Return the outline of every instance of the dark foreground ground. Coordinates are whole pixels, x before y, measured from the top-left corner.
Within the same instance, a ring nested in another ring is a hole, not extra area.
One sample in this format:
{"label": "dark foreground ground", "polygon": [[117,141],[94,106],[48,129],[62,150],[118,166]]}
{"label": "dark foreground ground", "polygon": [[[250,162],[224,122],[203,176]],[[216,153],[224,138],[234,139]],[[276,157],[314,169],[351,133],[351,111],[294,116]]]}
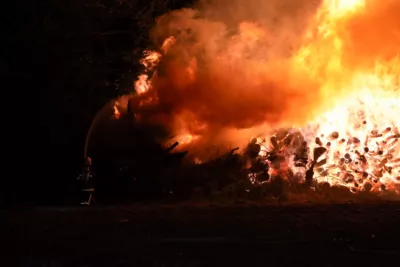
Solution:
{"label": "dark foreground ground", "polygon": [[376,204],[292,205],[273,205],[219,206],[211,205],[149,206],[70,208],[54,208],[6,211],[1,211],[2,223],[0,230],[2,246],[1,266],[197,266],[377,266],[398,263],[400,258],[400,203],[381,203]]}

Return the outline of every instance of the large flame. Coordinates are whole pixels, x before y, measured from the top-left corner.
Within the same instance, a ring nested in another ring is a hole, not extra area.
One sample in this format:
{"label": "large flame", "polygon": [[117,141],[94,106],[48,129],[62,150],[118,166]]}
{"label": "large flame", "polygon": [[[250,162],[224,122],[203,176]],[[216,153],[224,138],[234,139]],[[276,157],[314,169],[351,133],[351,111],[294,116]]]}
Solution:
{"label": "large flame", "polygon": [[[387,50],[376,50],[370,55],[364,55],[354,50],[352,46],[362,47],[372,45],[367,42],[361,45],[357,44],[357,35],[366,35],[371,34],[366,32],[356,32],[356,28],[361,27],[367,29],[375,24],[383,24],[383,30],[388,26],[384,22],[370,19],[378,7],[378,3],[371,1],[368,6],[366,1],[325,1],[318,12],[317,19],[318,30],[315,39],[301,49],[295,58],[311,77],[320,81],[322,92],[329,101],[324,101],[324,106],[321,106],[321,114],[315,117],[309,124],[317,126],[312,130],[302,130],[313,148],[323,145],[328,148],[326,155],[326,164],[317,169],[319,174],[318,180],[328,182],[332,184],[341,184],[352,187],[353,191],[370,187],[374,190],[384,190],[388,188],[398,190],[400,171],[399,165],[400,147],[397,141],[400,136],[397,124],[400,113],[400,95],[398,79],[399,71],[398,51],[393,50],[389,55]],[[386,40],[388,36],[384,36],[383,42],[393,42],[398,43],[399,39]],[[366,25],[353,27],[360,21],[367,21]]]}
{"label": "large flame", "polygon": [[[180,10],[161,17],[153,32],[154,40],[161,43],[160,52],[147,51],[142,62],[147,71],[135,82],[136,96],[136,112],[147,122],[163,124],[185,144],[194,144],[194,149],[200,151],[204,144],[244,144],[251,137],[269,136],[277,126],[296,128],[303,134],[311,149],[322,146],[327,148],[323,161],[317,168],[317,180],[351,187],[353,191],[364,189],[373,190],[399,190],[400,178],[400,152],[398,123],[400,119],[399,61],[400,43],[400,2],[393,0],[384,1],[372,0],[324,0],[316,7],[308,3],[316,1],[297,1],[298,7],[287,1],[259,1],[245,7],[240,1],[231,1],[228,6],[224,1],[204,1],[195,9]],[[158,73],[149,78],[155,69]]]}

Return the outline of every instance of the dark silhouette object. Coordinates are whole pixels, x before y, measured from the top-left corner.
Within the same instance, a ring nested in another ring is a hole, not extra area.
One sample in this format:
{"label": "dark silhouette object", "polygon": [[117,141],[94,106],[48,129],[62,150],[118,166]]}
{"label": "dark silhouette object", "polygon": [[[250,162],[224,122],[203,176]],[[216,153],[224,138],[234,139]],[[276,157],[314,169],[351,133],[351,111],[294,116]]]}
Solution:
{"label": "dark silhouette object", "polygon": [[170,152],[171,151],[179,145],[179,144],[180,143],[176,142],[174,143],[169,147],[166,149],[166,152]]}
{"label": "dark silhouette object", "polygon": [[251,159],[257,158],[261,150],[261,146],[257,143],[257,139],[255,138],[253,138],[248,145],[245,152],[245,155]]}
{"label": "dark silhouette object", "polygon": [[310,166],[307,170],[305,176],[305,181],[306,185],[311,186],[313,181],[314,175],[314,167],[316,162],[312,162]]}
{"label": "dark silhouette object", "polygon": [[93,180],[92,165],[92,161],[90,157],[85,158],[85,162],[82,173],[81,177],[82,188],[81,186],[82,198],[87,201],[83,201],[79,204],[84,205],[89,205],[93,202],[95,202],[93,195],[95,191],[94,186]]}
{"label": "dark silhouette object", "polygon": [[313,152],[313,160],[306,172],[306,175],[305,180],[307,185],[311,186],[313,181],[314,173],[314,167],[324,161],[324,159],[320,161],[318,161],[321,156],[327,151],[327,149],[323,147],[316,147]]}
{"label": "dark silhouette object", "polygon": [[257,139],[253,138],[249,143],[246,148],[245,153],[245,155],[250,162],[251,166],[248,170],[255,178],[258,182],[263,182],[268,181],[270,177],[269,176],[268,172],[269,168],[268,164],[266,162],[265,158],[259,156],[261,149],[261,145],[257,143]]}

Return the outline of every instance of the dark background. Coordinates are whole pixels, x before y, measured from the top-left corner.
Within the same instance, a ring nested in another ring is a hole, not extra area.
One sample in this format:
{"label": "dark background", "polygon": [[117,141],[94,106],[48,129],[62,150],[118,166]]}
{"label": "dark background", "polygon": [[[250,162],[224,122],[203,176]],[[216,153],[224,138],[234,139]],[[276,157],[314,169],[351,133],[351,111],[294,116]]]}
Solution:
{"label": "dark background", "polygon": [[1,69],[6,78],[4,91],[12,94],[7,100],[5,119],[10,126],[9,135],[4,140],[4,150],[7,163],[3,168],[5,174],[2,179],[2,204],[61,204],[70,202],[76,186],[76,178],[83,163],[83,151],[86,133],[97,111],[111,99],[123,94],[128,89],[132,89],[132,83],[140,69],[138,62],[143,50],[152,46],[148,36],[149,31],[156,17],[170,10],[189,5],[189,0],[67,0],[45,0],[43,1],[16,1],[3,10],[3,15],[5,30],[2,35],[3,48],[1,52]]}

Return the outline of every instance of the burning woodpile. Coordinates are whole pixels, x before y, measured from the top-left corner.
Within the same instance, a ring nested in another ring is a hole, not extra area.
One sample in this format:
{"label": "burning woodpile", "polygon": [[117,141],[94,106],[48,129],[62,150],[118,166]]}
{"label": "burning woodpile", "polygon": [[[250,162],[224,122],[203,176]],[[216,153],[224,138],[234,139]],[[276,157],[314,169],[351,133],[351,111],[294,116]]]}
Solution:
{"label": "burning woodpile", "polygon": [[[258,144],[265,149],[260,149],[259,157],[269,166],[271,175],[279,175],[286,179],[309,184],[326,182],[332,185],[339,185],[348,187],[352,192],[363,191],[382,191],[391,190],[400,192],[400,168],[399,145],[398,140],[400,136],[397,128],[388,127],[382,131],[370,131],[362,141],[356,136],[348,136],[341,137],[338,132],[333,132],[316,137],[311,144],[307,143],[299,131],[289,130],[281,130],[271,137],[267,143],[265,139]],[[255,173],[250,173],[249,178],[253,179]]]}
{"label": "burning woodpile", "polygon": [[[397,127],[388,127],[380,131],[378,129],[368,132],[362,141],[358,136],[349,136],[340,137],[337,132],[317,137],[315,142],[317,146],[326,148],[327,152],[324,159],[314,166],[319,180],[333,181],[334,184],[340,184],[349,186],[351,190],[355,192],[360,190],[371,191],[385,191],[388,187],[394,190],[399,190],[400,180],[400,164],[398,139],[400,136]],[[362,122],[365,128],[366,121]],[[358,127],[364,127],[359,125]]]}
{"label": "burning woodpile", "polygon": [[[255,185],[268,183],[277,177],[294,184],[306,184],[312,188],[324,183],[348,188],[352,192],[400,192],[400,135],[398,125],[400,110],[399,55],[400,39],[387,29],[398,30],[397,16],[392,0],[382,7],[377,1],[368,2],[363,0],[347,1],[324,0],[307,22],[302,19],[291,21],[289,30],[283,26],[278,29],[289,34],[298,23],[304,23],[305,31],[289,42],[273,29],[278,26],[269,24],[262,20],[254,22],[242,21],[233,29],[227,29],[227,21],[218,18],[204,19],[202,15],[221,12],[214,6],[196,10],[187,10],[162,16],[154,30],[157,42],[161,43],[159,51],[145,51],[143,61],[144,71],[134,84],[134,90],[127,105],[116,104],[115,115],[117,119],[126,109],[132,112],[136,122],[157,123],[164,125],[172,134],[181,137],[178,141],[185,149],[202,147],[206,144],[240,142],[232,144],[242,147],[240,154],[242,169],[251,183]],[[388,36],[381,42],[375,42],[376,37],[366,31],[372,24],[376,26],[373,33],[384,31]],[[291,47],[289,51],[281,52],[283,44]],[[210,162],[209,158],[200,158],[195,162]],[[279,40],[278,50],[270,43]],[[377,15],[376,10],[388,16],[382,18]],[[238,130],[235,137],[230,133],[230,129]]]}

